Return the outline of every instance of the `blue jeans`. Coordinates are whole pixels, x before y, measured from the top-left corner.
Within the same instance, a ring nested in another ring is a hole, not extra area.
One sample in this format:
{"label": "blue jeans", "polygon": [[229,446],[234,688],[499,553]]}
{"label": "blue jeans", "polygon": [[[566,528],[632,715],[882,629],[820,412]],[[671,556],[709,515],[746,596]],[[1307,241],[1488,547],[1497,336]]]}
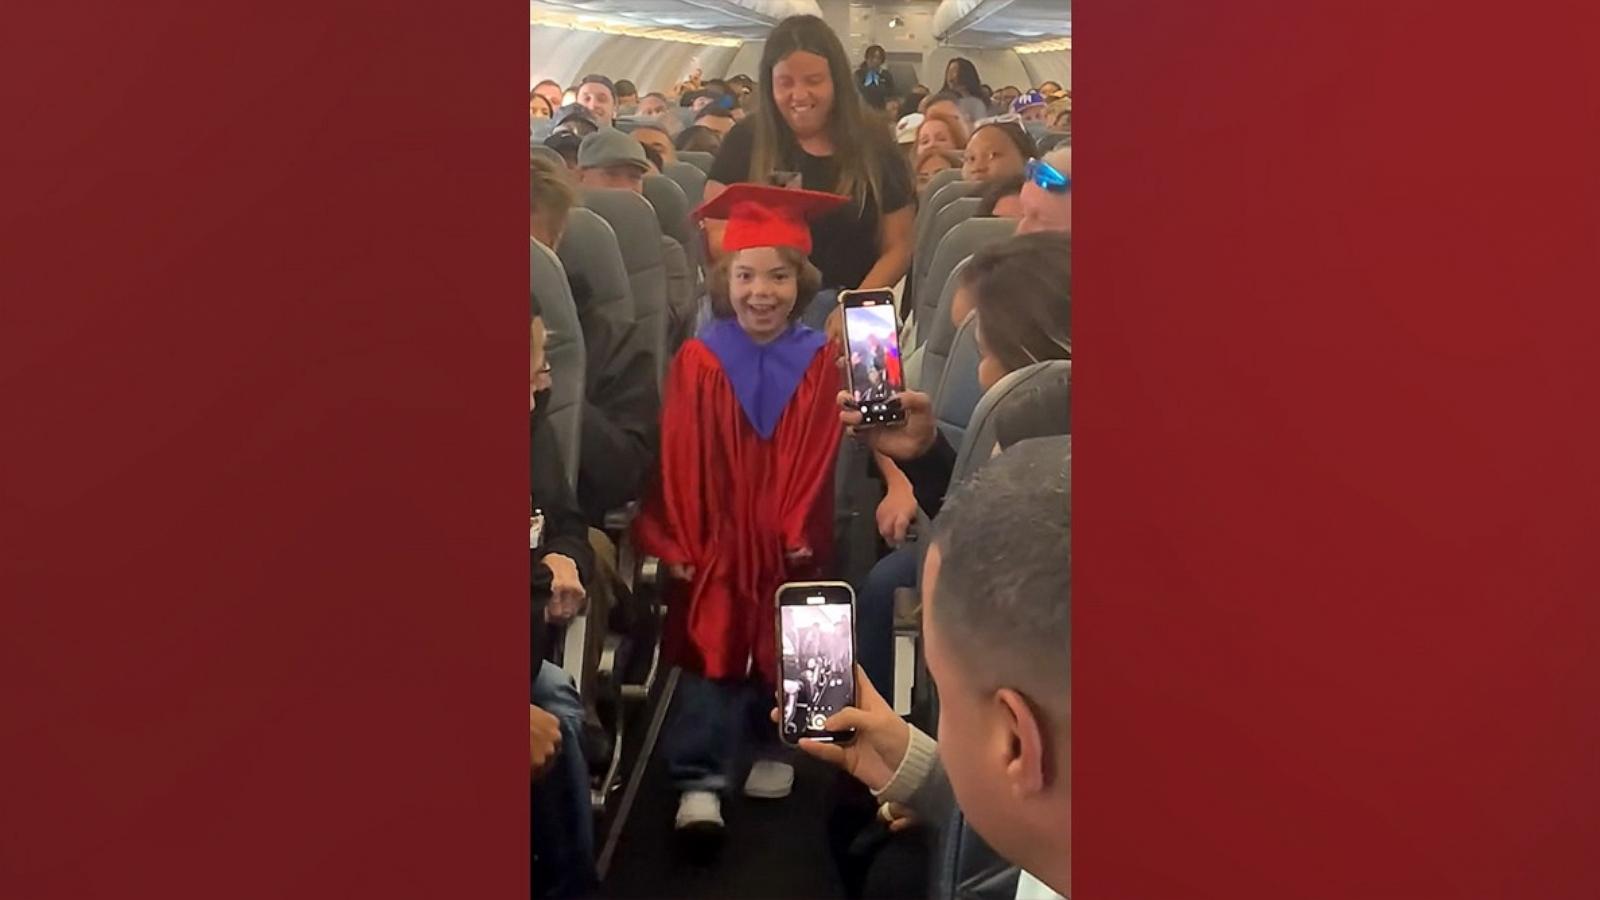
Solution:
{"label": "blue jeans", "polygon": [[918,572],[919,548],[914,544],[905,544],[880,559],[870,571],[857,596],[857,660],[874,686],[892,705],[895,687],[894,646],[894,593],[899,588],[916,586]]}
{"label": "blue jeans", "polygon": [[683,670],[675,690],[672,714],[662,739],[662,750],[673,785],[680,791],[703,790],[721,793],[728,788],[731,773],[746,752],[772,756],[781,754],[776,725],[769,717],[774,704],[773,690],[753,680],[713,680]]}
{"label": "blue jeans", "polygon": [[541,660],[531,686],[531,702],[558,719],[563,743],[554,766],[532,788],[532,881],[534,898],[569,898],[585,896],[594,886],[594,843],[589,771],[581,745],[585,716],[581,698],[568,675],[552,663]]}

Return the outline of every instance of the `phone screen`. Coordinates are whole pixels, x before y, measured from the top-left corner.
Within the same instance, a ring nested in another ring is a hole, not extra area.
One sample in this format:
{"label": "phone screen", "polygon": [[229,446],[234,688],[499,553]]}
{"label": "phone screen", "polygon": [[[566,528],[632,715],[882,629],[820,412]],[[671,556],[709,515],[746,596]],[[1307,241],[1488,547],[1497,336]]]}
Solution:
{"label": "phone screen", "polygon": [[789,171],[774,171],[769,176],[769,181],[772,186],[781,188],[798,190],[802,188],[803,178],[802,173]]}
{"label": "phone screen", "polygon": [[891,291],[863,291],[843,293],[850,389],[863,417],[863,425],[879,425],[904,421],[904,415],[895,396],[906,389],[898,338],[899,328]]}
{"label": "phone screen", "polygon": [[822,726],[830,716],[855,703],[853,593],[848,585],[839,582],[786,585],[779,591],[779,620],[781,672],[779,737],[792,744],[803,738],[825,741],[845,741],[854,735],[850,732],[829,732]]}

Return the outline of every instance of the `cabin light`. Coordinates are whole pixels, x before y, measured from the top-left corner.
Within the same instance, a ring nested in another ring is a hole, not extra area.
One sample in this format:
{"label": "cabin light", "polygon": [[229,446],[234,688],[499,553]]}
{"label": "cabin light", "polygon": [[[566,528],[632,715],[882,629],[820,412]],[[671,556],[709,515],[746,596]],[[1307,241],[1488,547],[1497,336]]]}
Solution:
{"label": "cabin light", "polygon": [[530,24],[537,26],[555,27],[584,32],[616,35],[717,47],[739,47],[744,42],[737,39],[713,36],[677,29],[639,26],[585,16],[573,16],[540,10],[531,13]]}
{"label": "cabin light", "polygon": [[1068,51],[1072,49],[1071,38],[1062,38],[1043,41],[1017,46],[1014,51],[1019,54],[1034,54],[1047,52]]}

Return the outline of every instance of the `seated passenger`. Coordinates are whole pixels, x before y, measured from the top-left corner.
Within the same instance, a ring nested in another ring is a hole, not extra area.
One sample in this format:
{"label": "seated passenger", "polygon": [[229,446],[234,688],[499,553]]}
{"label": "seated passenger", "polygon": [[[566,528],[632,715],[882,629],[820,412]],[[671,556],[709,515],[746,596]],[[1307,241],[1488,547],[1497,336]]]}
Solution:
{"label": "seated passenger", "polygon": [[704,152],[714,154],[719,152],[722,141],[722,136],[712,129],[704,125],[697,124],[685,129],[678,137],[676,141],[676,149],[681,151]]}
{"label": "seated passenger", "polygon": [[630,135],[614,129],[606,129],[584,138],[578,153],[579,182],[586,187],[626,190],[642,194],[645,175],[649,173],[651,166],[641,143]]}
{"label": "seated passenger", "polygon": [[639,98],[636,86],[629,80],[618,80],[614,85],[617,116],[634,114],[639,103]]}
{"label": "seated passenger", "polygon": [[787,797],[793,783],[793,768],[771,758],[778,737],[763,715],[773,704],[777,673],[772,597],[782,582],[814,578],[827,568],[831,555],[834,466],[841,431],[830,399],[839,386],[836,345],[795,321],[820,281],[806,257],[812,245],[806,220],[847,202],[841,196],[739,183],[696,210],[696,216],[727,220],[722,256],[707,281],[717,318],[678,352],[668,376],[662,420],[660,469],[635,526],[640,549],[660,559],[670,578],[662,663],[683,668],[662,748],[671,778],[681,792],[677,829],[720,835],[723,823],[719,793],[727,789],[741,747],[756,729],[757,760],[745,782],[745,794],[765,798]]}
{"label": "seated passenger", "polygon": [[1037,145],[1016,120],[1007,118],[989,120],[979,124],[967,143],[962,178],[966,181],[985,181],[998,180],[1022,174],[1028,161],[1037,155]]}
{"label": "seated passenger", "polygon": [[1018,116],[1025,122],[1035,121],[1042,122],[1046,120],[1046,107],[1049,101],[1039,91],[1029,91],[1019,96],[1012,104],[1010,112]]}
{"label": "seated passenger", "polygon": [[554,117],[554,133],[571,132],[581,138],[598,131],[599,127],[595,118],[587,108],[575,103],[558,107]]}
{"label": "seated passenger", "polygon": [[1001,114],[1011,111],[1012,105],[1017,98],[1021,96],[1022,92],[1018,87],[1007,85],[996,91],[992,100],[992,105],[996,112]]}
{"label": "seated passenger", "polygon": [[938,743],[900,718],[867,678],[858,673],[857,707],[844,709],[827,720],[828,729],[855,729],[857,737],[849,747],[802,740],[801,749],[849,772],[892,809],[900,803],[915,818],[943,824],[955,808],[1000,857],[1023,870],[1015,897],[1065,899],[1072,891],[1071,793],[1070,437],[1026,440],[985,465],[971,481],[963,485],[934,524],[933,541],[923,568],[923,641],[927,665],[940,699]]}
{"label": "seated passenger", "polygon": [[966,130],[960,118],[941,111],[935,111],[924,116],[924,120],[918,128],[916,145],[919,152],[929,149],[964,150],[968,142]]}
{"label": "seated passenger", "polygon": [[711,105],[700,111],[695,118],[696,125],[710,129],[718,135],[719,140],[724,138],[736,123],[731,111],[718,105]]}
{"label": "seated passenger", "polygon": [[[1039,361],[1070,358],[1070,238],[1060,233],[1013,237],[977,253],[962,270],[952,306],[952,318],[962,322],[970,310],[978,308],[979,385],[986,391],[1008,373]],[[898,395],[907,417],[905,425],[897,429],[871,428],[857,433],[868,446],[896,462],[903,478],[890,482],[890,490],[907,492],[930,518],[938,514],[954,468],[956,453],[937,426],[928,394],[907,391]],[[915,586],[917,547],[900,546],[875,564],[857,593],[858,654],[870,680],[886,693],[893,694],[893,610],[895,589]],[[838,395],[844,425],[854,428],[862,419],[847,391]],[[904,539],[908,518],[895,524],[894,543]],[[892,509],[906,505],[898,500],[883,505]]]}
{"label": "seated passenger", "polygon": [[630,133],[632,137],[648,149],[654,149],[661,157],[663,165],[678,162],[677,152],[667,126],[662,123],[650,120],[636,120]]}
{"label": "seated passenger", "polygon": [[[646,335],[614,311],[594,308],[591,288],[572,272],[568,274],[585,342],[586,369],[578,497],[585,519],[592,527],[601,528],[608,513],[635,499],[654,450],[659,400],[655,378],[641,377],[651,364]],[[537,158],[532,164],[530,236],[554,250],[560,243],[575,199],[572,190],[549,163]]]}
{"label": "seated passenger", "polygon": [[923,101],[919,109],[924,115],[937,114],[944,115],[962,122],[964,129],[970,130],[976,120],[969,118],[967,110],[961,105],[962,95],[952,92],[943,90],[926,97]]}
{"label": "seated passenger", "polygon": [[919,189],[926,186],[937,173],[952,169],[962,169],[963,159],[960,151],[930,147],[920,152],[915,165],[916,182]]}
{"label": "seated passenger", "polygon": [[646,95],[640,99],[635,115],[641,117],[656,117],[666,113],[672,108],[664,94],[653,92]]}
{"label": "seated passenger", "polygon": [[1072,204],[1071,191],[1071,147],[1057,147],[1028,166],[1028,173],[1019,197],[1021,213],[1017,234],[1026,234],[1050,231],[1070,233]]}
{"label": "seated passenger", "polygon": [[566,620],[580,610],[585,596],[583,583],[593,564],[586,529],[576,509],[553,434],[541,416],[540,399],[550,388],[550,375],[544,351],[546,334],[535,297],[530,332],[530,394],[532,517],[530,521],[530,548],[533,555],[532,618],[534,629],[531,645],[533,675],[530,693],[530,727],[533,785],[531,790],[533,893],[534,898],[566,898],[584,896],[594,883],[593,822],[589,797],[589,767],[582,749],[586,713],[571,678],[545,658],[544,622]]}
{"label": "seated passenger", "polygon": [[561,106],[563,92],[559,83],[550,79],[543,79],[531,89],[533,93],[545,98],[549,106],[553,110]]}
{"label": "seated passenger", "polygon": [[550,119],[554,113],[554,109],[545,97],[535,92],[531,92],[529,102],[531,119]]}
{"label": "seated passenger", "polygon": [[602,75],[592,74],[584,77],[579,84],[576,101],[580,105],[589,110],[597,126],[603,129],[611,127],[616,114],[617,100],[614,86],[610,79]]}
{"label": "seated passenger", "polygon": [[578,166],[578,152],[583,139],[571,131],[563,131],[553,134],[543,142],[545,146],[557,152],[563,159],[569,172],[575,173]]}

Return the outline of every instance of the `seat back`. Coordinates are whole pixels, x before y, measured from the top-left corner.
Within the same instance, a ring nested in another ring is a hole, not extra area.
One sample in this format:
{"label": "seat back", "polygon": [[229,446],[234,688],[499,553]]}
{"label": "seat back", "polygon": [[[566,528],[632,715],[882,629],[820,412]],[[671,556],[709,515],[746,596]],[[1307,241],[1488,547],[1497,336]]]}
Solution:
{"label": "seat back", "polygon": [[683,191],[688,207],[691,211],[703,202],[707,173],[694,165],[681,160],[666,164],[665,175],[676,183]]}
{"label": "seat back", "polygon": [[932,393],[933,412],[939,428],[951,446],[960,447],[974,412],[984,393],[978,379],[980,356],[976,340],[977,314],[972,312],[957,332],[950,356]]}
{"label": "seat back", "polygon": [[542,143],[537,143],[530,146],[530,157],[537,156],[543,157],[553,163],[558,167],[558,171],[566,171],[566,163],[563,157],[558,152]]}
{"label": "seat back", "polygon": [[604,315],[626,322],[634,322],[634,306],[627,273],[616,233],[604,218],[587,208],[575,207],[570,214],[566,230],[556,252],[567,275],[583,279],[591,294],[586,298],[575,298],[581,305],[578,311],[581,319],[586,320],[593,315]]}
{"label": "seat back", "polygon": [[[912,266],[908,286],[910,295],[918,306],[931,304],[932,300],[924,300],[924,286],[928,269],[938,244],[929,238],[941,211],[952,201],[981,192],[984,184],[977,182],[953,181],[939,189],[918,211],[915,222]],[[923,333],[919,322],[918,334]]]}
{"label": "seat back", "polygon": [[1071,134],[1064,132],[1051,132],[1040,138],[1037,143],[1038,149],[1041,156],[1064,144],[1070,145]]}
{"label": "seat back", "polygon": [[655,209],[663,234],[677,242],[687,259],[691,280],[691,293],[698,297],[701,287],[701,252],[703,244],[697,227],[690,217],[692,207],[684,190],[678,182],[667,175],[648,175],[644,185],[645,197]]}
{"label": "seat back", "polygon": [[702,151],[678,151],[677,155],[679,159],[696,167],[703,173],[709,175],[715,158],[713,153]]}
{"label": "seat back", "polygon": [[1071,362],[1067,360],[1051,360],[1032,365],[1008,374],[983,395],[971,417],[953,469],[951,483],[956,483],[970,476],[992,456],[997,442],[996,427],[999,420],[1015,405],[1037,401],[1033,389],[1046,385],[1070,383]]}
{"label": "seat back", "polygon": [[667,312],[667,271],[663,252],[662,233],[655,211],[641,194],[624,190],[585,188],[580,192],[583,205],[602,217],[614,231],[628,278],[634,313],[633,320],[641,330],[652,355],[652,362],[658,383],[664,373]]}
{"label": "seat back", "polygon": [[530,241],[530,291],[538,301],[548,334],[546,354],[551,371],[552,386],[545,404],[545,417],[556,437],[569,486],[575,491],[577,483],[586,364],[583,336],[577,312],[564,269],[555,253],[537,241]]}
{"label": "seat back", "polygon": [[666,337],[662,357],[669,362],[681,345],[691,334],[693,320],[697,312],[698,293],[696,287],[695,271],[684,248],[674,239],[664,235],[662,239],[664,260],[667,279]]}
{"label": "seat back", "polygon": [[929,181],[919,192],[919,209],[926,206],[928,202],[940,189],[946,185],[959,180],[962,174],[960,169],[947,169],[934,174]]}
{"label": "seat back", "polygon": [[977,252],[1014,234],[1017,221],[1000,217],[965,220],[952,229],[941,242],[929,269],[927,287],[923,298],[933,302],[928,306],[919,305],[917,312],[918,338],[924,351],[921,377],[923,385],[937,385],[956,331],[950,313],[961,267],[965,260]]}

